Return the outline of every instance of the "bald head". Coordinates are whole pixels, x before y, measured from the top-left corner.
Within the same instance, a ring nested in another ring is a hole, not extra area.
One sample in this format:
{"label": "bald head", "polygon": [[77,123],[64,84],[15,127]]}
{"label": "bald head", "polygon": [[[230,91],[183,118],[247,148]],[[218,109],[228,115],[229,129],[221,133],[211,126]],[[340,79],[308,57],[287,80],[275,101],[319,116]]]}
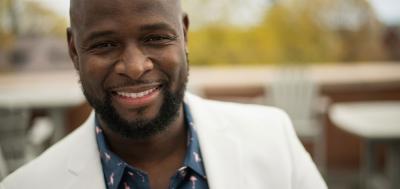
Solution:
{"label": "bald head", "polygon": [[[86,24],[84,18],[91,14],[95,15],[99,17],[106,17],[110,14],[121,14],[125,11],[139,12],[146,11],[158,11],[162,10],[163,14],[174,15],[180,18],[183,13],[181,8],[181,4],[180,0],[112,0],[114,1],[106,0],[70,0],[70,19],[71,27],[75,28],[83,24]],[[135,19],[140,19],[139,17]]]}
{"label": "bald head", "polygon": [[[182,12],[180,0],[92,0],[70,0],[70,19],[71,27],[67,29],[68,42],[70,49],[70,54],[74,62],[78,62],[80,52],[83,52],[85,47],[95,41],[93,39],[99,36],[106,36],[102,34],[111,34],[115,37],[121,38],[145,37],[144,34],[149,34],[153,31],[172,31],[173,35],[180,37],[180,41],[187,42],[187,33],[189,22],[187,15]],[[187,44],[182,44],[185,48]]]}
{"label": "bald head", "polygon": [[128,24],[133,27],[129,31],[133,31],[146,25],[152,25],[157,23],[161,23],[177,30],[182,34],[183,34],[186,42],[186,32],[188,28],[189,22],[187,15],[182,10],[180,0],[98,0],[70,0],[70,19],[71,27],[67,30],[70,45],[79,46],[82,40],[95,31],[116,31],[126,27]]}

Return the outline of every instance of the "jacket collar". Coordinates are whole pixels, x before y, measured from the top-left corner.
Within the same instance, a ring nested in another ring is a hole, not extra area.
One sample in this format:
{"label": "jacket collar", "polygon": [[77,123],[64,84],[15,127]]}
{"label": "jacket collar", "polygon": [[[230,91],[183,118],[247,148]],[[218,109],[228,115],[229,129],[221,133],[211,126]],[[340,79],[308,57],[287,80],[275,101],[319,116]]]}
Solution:
{"label": "jacket collar", "polygon": [[69,153],[69,158],[67,163],[68,171],[73,178],[69,184],[66,188],[70,189],[81,188],[88,188],[105,189],[105,185],[104,181],[103,172],[101,166],[100,157],[98,149],[96,142],[94,129],[95,125],[94,120],[94,112],[92,112],[86,122],[74,133],[76,140],[73,141],[76,143]]}
{"label": "jacket collar", "polygon": [[239,147],[240,141],[235,138],[228,128],[229,124],[226,120],[221,118],[215,110],[211,109],[212,107],[204,105],[208,102],[198,97],[187,93],[185,101],[187,102],[192,113],[194,125],[198,133],[200,145],[207,177],[210,188],[227,188],[234,189],[245,188],[243,185],[243,175],[241,169],[241,158],[238,147]]}

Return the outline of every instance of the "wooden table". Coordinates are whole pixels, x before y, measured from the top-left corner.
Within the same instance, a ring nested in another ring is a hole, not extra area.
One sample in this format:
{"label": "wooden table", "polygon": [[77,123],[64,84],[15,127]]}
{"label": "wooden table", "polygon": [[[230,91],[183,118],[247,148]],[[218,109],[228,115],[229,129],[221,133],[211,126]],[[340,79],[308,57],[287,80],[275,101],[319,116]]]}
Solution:
{"label": "wooden table", "polygon": [[387,171],[389,178],[391,188],[396,189],[400,188],[400,101],[379,101],[374,102],[356,102],[338,103],[332,106],[329,115],[334,124],[345,131],[360,137],[365,141],[365,147],[362,165],[362,182],[366,189],[372,187],[369,181],[377,173],[376,166],[376,155],[374,152],[376,144],[383,144],[388,146],[389,151],[389,155],[386,162]]}

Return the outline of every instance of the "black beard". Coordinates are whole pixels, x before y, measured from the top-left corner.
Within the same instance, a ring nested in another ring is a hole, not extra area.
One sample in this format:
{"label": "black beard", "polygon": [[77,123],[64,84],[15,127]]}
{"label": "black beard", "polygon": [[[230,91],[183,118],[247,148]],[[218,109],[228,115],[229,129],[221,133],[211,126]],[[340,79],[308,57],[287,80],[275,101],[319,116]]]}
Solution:
{"label": "black beard", "polygon": [[[103,101],[100,100],[91,95],[86,89],[84,81],[81,81],[82,85],[82,89],[85,96],[90,105],[93,107],[97,115],[100,116],[101,120],[105,122],[106,126],[116,133],[126,138],[133,139],[145,139],[155,135],[161,132],[166,130],[171,123],[178,117],[179,113],[179,109],[183,102],[184,94],[186,87],[187,79],[187,75],[185,75],[180,84],[179,82],[179,87],[175,93],[169,91],[169,86],[165,85],[160,89],[163,95],[163,103],[158,113],[154,119],[148,120],[141,119],[137,119],[133,121],[128,121],[122,118],[111,104],[111,98],[112,94],[108,92]],[[139,115],[140,113],[144,110],[139,110]]]}

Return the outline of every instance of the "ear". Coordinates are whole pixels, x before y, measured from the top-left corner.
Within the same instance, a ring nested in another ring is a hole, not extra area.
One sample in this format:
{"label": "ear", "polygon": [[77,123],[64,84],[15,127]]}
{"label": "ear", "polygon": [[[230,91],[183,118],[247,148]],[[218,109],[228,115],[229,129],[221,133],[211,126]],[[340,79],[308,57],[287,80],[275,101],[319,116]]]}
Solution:
{"label": "ear", "polygon": [[73,33],[71,28],[69,26],[66,31],[67,35],[67,41],[69,53],[71,59],[73,63],[76,70],[79,71],[79,65],[78,56],[76,48],[74,41]]}
{"label": "ear", "polygon": [[185,41],[186,46],[187,45],[188,39],[189,22],[189,17],[188,17],[187,13],[183,13],[182,17],[183,29]]}

